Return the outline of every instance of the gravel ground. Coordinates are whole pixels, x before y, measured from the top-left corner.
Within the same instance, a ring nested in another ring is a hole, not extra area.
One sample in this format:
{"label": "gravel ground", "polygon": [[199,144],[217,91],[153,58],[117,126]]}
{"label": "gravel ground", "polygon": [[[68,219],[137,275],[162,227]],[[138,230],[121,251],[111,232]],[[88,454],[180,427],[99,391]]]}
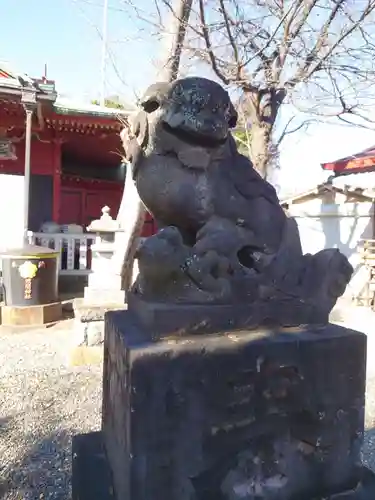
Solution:
{"label": "gravel ground", "polygon": [[[350,304],[343,302],[340,311],[340,302],[338,305],[338,323],[343,325],[363,332],[367,334],[367,372],[366,405],[366,426],[365,439],[363,449],[363,462],[375,471],[375,336],[374,332],[375,320],[375,313],[363,307],[355,307]],[[331,318],[332,322],[335,319]]]}
{"label": "gravel ground", "polygon": [[[71,439],[74,434],[100,429],[102,366],[75,368],[69,367],[67,360],[68,347],[71,343],[70,322],[65,321],[49,329],[12,333],[0,328],[0,500],[68,500],[71,496]],[[375,370],[371,369],[368,376],[366,420],[367,430],[365,436],[364,461],[375,470]]]}
{"label": "gravel ground", "polygon": [[67,365],[68,346],[71,342],[71,335],[66,321],[49,329],[14,334],[0,332],[0,498],[6,500],[30,499],[68,500],[71,496],[71,439],[74,434],[96,430],[100,427],[102,366],[73,368]]}

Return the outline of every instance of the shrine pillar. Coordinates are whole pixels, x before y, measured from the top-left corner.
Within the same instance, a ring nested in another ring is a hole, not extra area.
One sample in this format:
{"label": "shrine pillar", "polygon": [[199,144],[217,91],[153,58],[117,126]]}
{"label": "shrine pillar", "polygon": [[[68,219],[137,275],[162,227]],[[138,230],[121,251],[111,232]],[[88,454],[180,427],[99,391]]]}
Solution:
{"label": "shrine pillar", "polygon": [[53,203],[53,207],[52,211],[53,215],[53,221],[59,224],[60,216],[61,194],[61,148],[62,140],[56,138],[53,142]]}
{"label": "shrine pillar", "polygon": [[32,89],[24,89],[22,92],[21,102],[26,112],[26,122],[25,145],[25,155],[24,178],[24,229],[23,233],[25,242],[27,242],[27,238],[29,219],[29,208],[30,186],[31,164],[31,148],[32,126],[32,120],[33,114],[36,109],[37,105],[36,91],[33,87]]}

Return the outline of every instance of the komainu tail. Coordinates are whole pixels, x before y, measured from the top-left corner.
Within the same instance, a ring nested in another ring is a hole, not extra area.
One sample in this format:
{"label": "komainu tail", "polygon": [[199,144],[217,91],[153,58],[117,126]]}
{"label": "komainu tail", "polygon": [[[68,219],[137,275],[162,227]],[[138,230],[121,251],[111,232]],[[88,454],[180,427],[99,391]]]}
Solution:
{"label": "komainu tail", "polygon": [[118,219],[124,232],[119,234],[121,235],[118,242],[119,252],[119,258],[121,267],[122,289],[128,292],[135,278],[133,274],[135,255],[137,250],[145,219],[146,213],[146,209],[139,197],[135,184],[129,170],[126,175],[123,195],[117,220]]}

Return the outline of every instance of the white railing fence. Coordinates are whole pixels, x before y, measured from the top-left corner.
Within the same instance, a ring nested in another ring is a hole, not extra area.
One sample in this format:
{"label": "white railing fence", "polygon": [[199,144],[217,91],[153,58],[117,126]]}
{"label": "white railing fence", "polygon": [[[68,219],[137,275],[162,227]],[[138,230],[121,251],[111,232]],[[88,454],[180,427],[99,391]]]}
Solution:
{"label": "white railing fence", "polygon": [[47,247],[56,250],[59,254],[58,264],[59,268],[59,273],[65,275],[82,275],[89,274],[91,270],[91,246],[95,240],[95,235],[85,234],[59,233],[43,233],[29,232],[29,242],[32,244]]}
{"label": "white railing fence", "polygon": [[[58,262],[59,272],[60,275],[82,276],[89,274],[91,271],[92,256],[91,247],[97,237],[93,234],[71,233],[52,233],[34,232],[28,231],[28,237],[29,243],[35,245],[42,246],[56,250],[59,254]],[[2,262],[0,258],[0,272],[2,268]],[[140,243],[144,241],[145,238],[140,238]],[[4,247],[4,252],[8,249]]]}

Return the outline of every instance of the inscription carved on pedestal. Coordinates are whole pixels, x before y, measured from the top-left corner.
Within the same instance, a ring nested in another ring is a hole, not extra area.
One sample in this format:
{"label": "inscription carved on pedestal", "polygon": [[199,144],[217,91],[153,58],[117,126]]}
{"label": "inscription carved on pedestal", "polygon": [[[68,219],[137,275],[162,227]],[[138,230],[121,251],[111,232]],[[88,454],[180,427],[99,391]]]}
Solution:
{"label": "inscription carved on pedestal", "polygon": [[[235,342],[227,335],[196,336],[171,342],[153,340],[153,334],[139,328],[130,312],[109,313],[106,344],[103,402],[103,427],[109,459],[114,476],[118,498],[134,497],[138,500],[163,500],[167,499],[192,500],[259,498],[263,500],[303,498],[309,500],[355,487],[360,478],[360,448],[362,436],[365,370],[357,368],[365,357],[365,336],[331,325],[318,334],[305,330],[286,338],[273,332],[260,336],[245,331],[241,342]],[[325,363],[328,355],[331,364]]]}

